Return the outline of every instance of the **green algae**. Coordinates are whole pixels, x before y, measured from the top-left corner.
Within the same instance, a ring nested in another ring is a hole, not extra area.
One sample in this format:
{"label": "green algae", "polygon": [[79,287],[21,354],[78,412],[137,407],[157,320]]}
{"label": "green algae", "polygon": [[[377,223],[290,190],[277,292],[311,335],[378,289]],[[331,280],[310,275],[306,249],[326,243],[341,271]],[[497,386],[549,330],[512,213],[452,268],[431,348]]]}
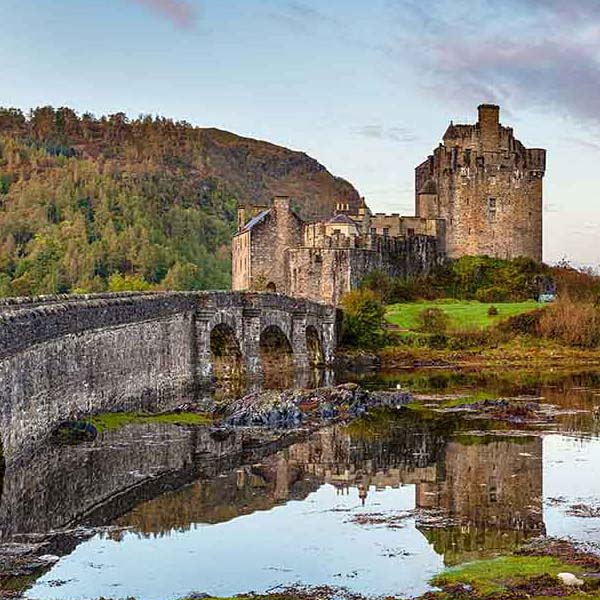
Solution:
{"label": "green algae", "polygon": [[203,413],[187,412],[165,413],[155,414],[136,412],[131,413],[119,412],[113,413],[105,413],[86,419],[91,424],[100,432],[118,429],[128,425],[141,424],[149,424],[153,423],[179,425],[207,425],[212,422],[211,417]]}

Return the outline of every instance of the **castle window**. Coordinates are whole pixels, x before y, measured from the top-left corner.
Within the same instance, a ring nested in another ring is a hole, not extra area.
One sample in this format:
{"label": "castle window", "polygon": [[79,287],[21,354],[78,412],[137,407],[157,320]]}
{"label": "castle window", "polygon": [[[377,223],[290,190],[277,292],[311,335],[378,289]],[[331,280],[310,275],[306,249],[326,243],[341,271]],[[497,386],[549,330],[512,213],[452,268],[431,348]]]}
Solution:
{"label": "castle window", "polygon": [[384,227],[383,229],[383,233],[384,237],[389,237],[390,229],[389,227]]}
{"label": "castle window", "polygon": [[376,235],[377,233],[377,229],[375,227],[371,227],[370,230],[371,235]]}
{"label": "castle window", "polygon": [[488,212],[490,220],[494,220],[496,216],[497,207],[497,203],[495,198],[488,198]]}
{"label": "castle window", "polygon": [[413,228],[409,228],[408,227],[407,232],[408,237],[414,237],[415,235],[415,229]]}

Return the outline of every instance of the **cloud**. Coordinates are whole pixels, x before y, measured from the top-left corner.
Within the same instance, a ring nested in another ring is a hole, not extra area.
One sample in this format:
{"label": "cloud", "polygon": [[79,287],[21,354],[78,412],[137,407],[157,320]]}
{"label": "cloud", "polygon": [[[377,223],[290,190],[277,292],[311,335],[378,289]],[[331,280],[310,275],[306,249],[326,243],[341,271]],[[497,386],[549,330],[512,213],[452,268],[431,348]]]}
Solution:
{"label": "cloud", "polygon": [[187,0],[129,0],[129,1],[142,6],[162,17],[170,21],[174,26],[184,29],[192,29],[196,25],[199,14],[197,7]]}
{"label": "cloud", "polygon": [[307,4],[297,1],[290,1],[281,4],[276,11],[270,12],[269,16],[278,21],[293,31],[300,33],[309,33],[313,32],[315,28],[319,28],[323,26],[338,25],[338,21],[334,18]]}
{"label": "cloud", "polygon": [[409,143],[415,141],[417,138],[413,131],[402,127],[391,127],[387,128],[382,125],[375,124],[371,125],[365,125],[354,130],[354,134],[373,139],[386,140],[398,143]]}
{"label": "cloud", "polygon": [[504,4],[489,0],[461,3],[456,0],[431,0],[426,16],[414,0],[389,2],[400,31],[387,49],[394,60],[407,55],[421,74],[423,86],[435,94],[464,106],[485,101],[493,101],[513,108],[522,107],[549,109],[574,119],[600,125],[600,6],[596,0],[508,0]]}

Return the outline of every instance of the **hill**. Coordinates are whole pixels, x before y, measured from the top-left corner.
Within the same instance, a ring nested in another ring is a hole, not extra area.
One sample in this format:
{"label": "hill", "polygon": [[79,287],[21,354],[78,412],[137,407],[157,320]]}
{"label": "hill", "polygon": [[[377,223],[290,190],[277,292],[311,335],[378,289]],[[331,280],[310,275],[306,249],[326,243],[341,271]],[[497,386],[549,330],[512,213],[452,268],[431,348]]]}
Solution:
{"label": "hill", "polygon": [[228,288],[230,273],[230,245],[237,203],[264,205],[276,194],[291,195],[305,218],[312,219],[332,214],[338,201],[357,207],[361,198],[351,184],[330,174],[320,163],[303,153],[216,129],[204,129],[165,118],[145,116],[130,121],[123,113],[97,118],[90,114],[79,115],[69,108],[41,107],[25,115],[19,109],[0,109],[0,295],[24,295],[78,291],[85,292],[156,287],[175,289]]}

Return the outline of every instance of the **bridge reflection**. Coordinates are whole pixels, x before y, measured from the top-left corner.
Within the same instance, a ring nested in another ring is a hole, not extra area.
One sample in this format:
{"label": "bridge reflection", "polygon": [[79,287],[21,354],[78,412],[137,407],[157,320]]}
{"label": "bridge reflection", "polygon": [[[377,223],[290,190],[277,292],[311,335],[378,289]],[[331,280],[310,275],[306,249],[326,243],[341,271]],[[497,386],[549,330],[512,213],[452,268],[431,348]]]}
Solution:
{"label": "bridge reflection", "polygon": [[[67,529],[77,525],[116,525],[142,536],[163,536],[203,523],[218,523],[294,500],[303,499],[324,484],[334,485],[340,494],[352,494],[367,504],[376,489],[413,485],[415,490],[415,508],[440,510],[454,521],[452,526],[436,529],[423,524],[418,527],[448,563],[502,549],[544,532],[542,509],[542,442],[539,436],[474,438],[457,435],[452,420],[425,421],[402,414],[388,415],[383,420],[356,421],[351,427],[330,426],[301,441],[272,434],[259,438],[249,432],[220,432],[205,428],[158,425],[134,425],[100,434],[95,441],[75,446],[45,446],[26,461],[8,464],[0,504],[0,535],[5,542],[17,534]],[[116,540],[121,535],[117,529],[110,534]]]}

